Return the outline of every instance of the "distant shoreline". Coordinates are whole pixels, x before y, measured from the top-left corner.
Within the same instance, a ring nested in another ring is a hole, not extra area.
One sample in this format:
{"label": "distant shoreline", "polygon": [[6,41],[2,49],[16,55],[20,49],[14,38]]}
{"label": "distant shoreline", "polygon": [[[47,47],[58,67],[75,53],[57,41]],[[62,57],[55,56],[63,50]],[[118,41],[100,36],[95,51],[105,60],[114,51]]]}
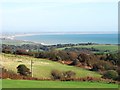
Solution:
{"label": "distant shoreline", "polygon": [[[4,39],[13,40],[27,42],[31,42],[44,45],[57,45],[55,44],[49,44],[37,41],[25,40],[20,40],[15,38],[18,37],[23,37],[30,36],[43,35],[84,35],[82,34],[90,35],[90,32],[89,34],[87,33],[67,33],[69,34],[65,33],[25,33],[23,34],[10,35],[6,36],[8,35],[4,36],[1,37]],[[79,42],[81,43],[85,43],[90,42],[92,41],[89,41],[85,42]],[[63,44],[65,44],[60,42],[56,44],[61,44],[59,43]],[[93,43],[97,43],[98,42],[91,42]],[[70,44],[68,43],[66,42],[66,44]],[[108,43],[104,43],[102,44],[106,44]],[[113,43],[109,43],[107,44],[111,44]],[[75,44],[74,41],[73,44]],[[100,44],[101,44],[103,43],[98,43]],[[99,34],[100,34],[100,33],[99,32]],[[97,34],[96,33],[96,35],[97,35]],[[116,33],[116,35],[117,35],[117,34]],[[72,43],[72,42],[71,41],[71,43]],[[116,42],[116,44],[117,44],[117,43]]]}
{"label": "distant shoreline", "polygon": [[74,34],[78,35],[79,34],[118,34],[116,33],[76,33],[78,32],[74,33],[69,33],[65,32],[67,33],[63,33],[51,32],[53,33],[49,32],[47,33],[27,33],[23,34],[9,35],[4,35],[0,36],[0,38],[5,38],[14,39],[16,37],[31,36],[38,35],[63,35],[68,34],[66,35]]}

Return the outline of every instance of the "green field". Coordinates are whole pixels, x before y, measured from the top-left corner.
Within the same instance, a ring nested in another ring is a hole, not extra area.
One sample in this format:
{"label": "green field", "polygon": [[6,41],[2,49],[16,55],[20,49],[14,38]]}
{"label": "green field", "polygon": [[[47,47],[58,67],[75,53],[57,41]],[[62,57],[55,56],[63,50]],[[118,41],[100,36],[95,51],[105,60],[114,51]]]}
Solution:
{"label": "green field", "polygon": [[2,44],[10,45],[14,45],[19,46],[25,44],[33,44],[35,43],[26,41],[14,40],[2,40]]}
{"label": "green field", "polygon": [[111,84],[103,83],[93,82],[95,83],[91,82],[84,82],[70,81],[63,81],[65,82],[61,81],[40,81],[26,80],[3,80],[3,85],[2,83],[3,88],[118,88],[118,85],[116,84]]}
{"label": "green field", "polygon": [[[109,50],[110,52],[117,51],[118,50],[118,46],[116,45],[81,45],[77,46],[73,46],[73,47],[80,48],[94,48],[100,50]],[[59,48],[56,50],[64,50],[66,48],[73,48],[71,47],[65,47],[63,48]]]}
{"label": "green field", "polygon": [[75,72],[76,73],[76,77],[85,77],[89,76],[97,78],[99,78],[102,76],[99,73],[90,71],[79,67],[70,66],[56,62],[45,59],[39,59],[26,56],[18,56],[17,54],[17,56],[9,54],[4,54],[0,55],[0,56],[2,59],[1,58],[0,62],[6,69],[14,71],[16,74],[17,70],[16,67],[20,64],[25,64],[29,69],[31,64],[31,59],[33,62],[33,77],[41,78],[45,78],[47,79],[51,78],[51,74],[50,74],[52,70],[56,69],[62,71],[68,71],[70,70]]}

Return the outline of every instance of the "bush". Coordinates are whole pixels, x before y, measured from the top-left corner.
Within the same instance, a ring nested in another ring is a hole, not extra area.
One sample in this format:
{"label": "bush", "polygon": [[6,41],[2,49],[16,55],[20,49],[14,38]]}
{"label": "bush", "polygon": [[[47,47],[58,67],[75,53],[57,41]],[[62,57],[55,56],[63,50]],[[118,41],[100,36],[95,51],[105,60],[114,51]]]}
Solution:
{"label": "bush", "polygon": [[120,81],[120,67],[118,67],[117,72],[119,76],[118,76],[117,80]]}
{"label": "bush", "polygon": [[51,73],[51,74],[53,78],[53,79],[57,80],[55,79],[59,79],[63,78],[63,73],[62,72],[57,70],[53,70]]}
{"label": "bush", "polygon": [[113,70],[109,70],[105,72],[102,77],[105,78],[116,80],[118,77],[119,76],[117,72]]}
{"label": "bush", "polygon": [[95,71],[101,71],[110,70],[114,70],[115,69],[114,65],[113,65],[110,63],[106,61],[97,61],[97,62],[93,64],[93,66],[92,70]]}
{"label": "bush", "polygon": [[2,52],[7,54],[11,54],[12,52],[13,51],[9,48],[5,49],[2,49]]}
{"label": "bush", "polygon": [[65,73],[64,71],[64,76],[67,78],[74,78],[76,74],[75,72],[71,71],[66,71]]}
{"label": "bush", "polygon": [[75,77],[76,73],[72,71],[64,71],[64,72],[57,70],[53,70],[51,73],[53,79],[56,80],[69,80]]}
{"label": "bush", "polygon": [[120,57],[120,52],[117,53],[109,54],[108,54],[106,58],[106,60],[111,61],[114,65],[118,65],[119,67],[120,63],[120,59],[119,61],[120,58],[119,55]]}
{"label": "bush", "polygon": [[80,64],[80,63],[78,59],[74,59],[76,60],[72,60],[74,61],[70,64],[68,65],[76,65]]}
{"label": "bush", "polygon": [[17,72],[21,75],[28,76],[30,73],[30,69],[28,68],[23,64],[19,65],[17,68]]}
{"label": "bush", "polygon": [[17,49],[15,53],[15,54],[22,55],[28,55],[29,53],[24,49]]}

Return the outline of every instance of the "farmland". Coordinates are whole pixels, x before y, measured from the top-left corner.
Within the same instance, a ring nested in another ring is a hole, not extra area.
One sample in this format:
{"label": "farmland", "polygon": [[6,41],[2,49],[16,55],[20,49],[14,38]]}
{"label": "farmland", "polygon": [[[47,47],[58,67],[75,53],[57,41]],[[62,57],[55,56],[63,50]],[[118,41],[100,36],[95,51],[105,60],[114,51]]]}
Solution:
{"label": "farmland", "polygon": [[17,72],[17,71],[16,67],[20,64],[25,64],[29,69],[31,64],[31,59],[33,62],[33,76],[39,78],[51,78],[51,74],[50,74],[52,70],[56,69],[62,71],[67,71],[71,70],[75,72],[76,73],[76,77],[87,77],[87,76],[99,78],[102,76],[99,73],[90,71],[82,68],[71,66],[70,66],[56,62],[51,61],[46,59],[39,59],[31,57],[26,56],[22,56],[18,55],[17,56],[9,54],[3,54],[1,55],[0,56],[2,58],[0,62],[6,69],[14,71],[16,74]]}
{"label": "farmland", "polygon": [[66,48],[94,48],[100,50],[109,50],[111,52],[117,51],[118,50],[118,46],[116,45],[107,45],[101,44],[103,45],[82,45],[70,47],[59,48],[55,50],[64,50]]}
{"label": "farmland", "polygon": [[2,38],[2,44],[13,45],[20,46],[18,45],[29,44],[35,44],[32,42],[28,41],[16,40],[7,39],[3,40]]}
{"label": "farmland", "polygon": [[[88,76],[96,78],[101,78],[101,75],[99,73],[87,70],[79,67],[71,66],[70,66],[56,62],[48,60],[48,59],[35,58],[28,56],[17,55],[7,54],[3,54],[3,52],[0,56],[1,60],[0,62],[4,68],[5,68],[14,72],[15,73],[17,73],[17,71],[16,67],[20,64],[24,64],[29,68],[30,68],[31,60],[33,61],[33,77],[41,78],[45,79],[51,78],[51,74],[50,74],[52,70],[56,69],[62,71],[67,71],[71,70],[75,72],[76,73],[76,77],[83,78],[81,77],[86,77]],[[2,87],[5,88],[118,88],[118,84],[111,83],[107,82],[97,81],[92,82],[90,81],[58,81],[51,81],[41,80],[43,81],[37,80],[39,81],[31,80],[14,80],[7,78],[9,79],[3,79],[2,82]]]}
{"label": "farmland", "polygon": [[[51,72],[52,70],[67,71],[72,71],[76,73],[75,78],[84,78],[90,76],[88,77],[99,78],[99,80],[102,76],[103,75],[98,72],[87,70],[87,69],[74,66],[70,66],[70,65],[63,64],[57,61],[53,61],[47,58],[35,58],[32,56],[26,55],[8,54],[2,53],[0,56],[1,59],[0,60],[1,65],[6,69],[13,72],[17,74],[17,66],[21,64],[27,65],[26,66],[31,70],[31,61],[32,63],[32,71],[33,77],[37,78],[42,79],[42,81],[38,80],[39,81],[31,80],[15,80],[8,78],[3,80],[2,84],[3,88],[117,88],[118,86],[117,84],[101,81],[46,81],[46,79],[51,79]],[[79,46],[73,46],[76,48],[95,48],[101,50],[110,50],[108,51],[113,52],[117,51],[117,45],[84,45],[86,46],[83,45]],[[59,48],[56,50],[64,50],[65,48]],[[71,48],[72,47],[68,47],[66,48]]]}

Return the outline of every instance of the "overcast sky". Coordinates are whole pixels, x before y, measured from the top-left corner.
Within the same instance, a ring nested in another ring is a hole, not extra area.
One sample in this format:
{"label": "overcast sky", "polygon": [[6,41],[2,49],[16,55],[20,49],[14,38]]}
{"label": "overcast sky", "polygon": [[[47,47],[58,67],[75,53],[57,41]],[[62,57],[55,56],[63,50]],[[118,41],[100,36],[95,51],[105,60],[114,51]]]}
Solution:
{"label": "overcast sky", "polygon": [[1,2],[2,6],[0,8],[0,29],[4,32],[87,32],[109,32],[113,33],[117,32],[118,22],[118,4],[117,0],[2,0]]}

